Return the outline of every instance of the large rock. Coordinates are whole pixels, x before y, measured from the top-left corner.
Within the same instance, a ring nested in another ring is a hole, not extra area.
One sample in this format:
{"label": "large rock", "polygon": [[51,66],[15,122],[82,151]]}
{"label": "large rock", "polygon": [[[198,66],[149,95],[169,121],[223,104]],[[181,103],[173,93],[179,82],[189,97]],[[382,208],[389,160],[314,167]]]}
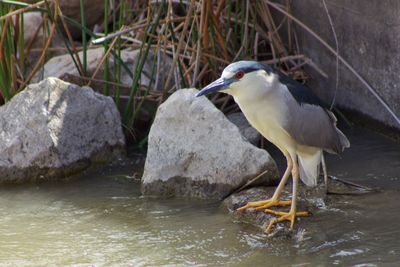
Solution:
{"label": "large rock", "polygon": [[[165,89],[167,87],[165,84],[167,74],[172,65],[172,59],[164,53],[160,53],[156,55],[151,51],[150,51],[143,67],[140,80],[141,85],[147,87],[151,85],[151,89],[155,88],[159,90]],[[36,81],[40,80],[44,78],[53,77],[64,79],[65,75],[68,74],[78,76],[80,75],[70,55],[68,54],[52,57],[44,66],[42,71],[38,72],[34,79]],[[92,76],[101,62],[105,52],[104,48],[100,47],[101,48],[89,49],[87,51],[87,76]],[[134,50],[126,49],[121,51],[121,60],[133,74],[139,61],[140,55],[140,50]],[[112,78],[114,66],[119,63],[115,61],[113,56],[109,56],[109,69],[105,70],[104,64],[97,73],[96,78],[100,80],[104,80],[104,72],[107,70]],[[127,71],[123,68],[121,68],[121,72],[120,83],[129,88],[131,87],[133,80]],[[160,68],[157,72],[153,67],[155,62],[158,62],[157,68]],[[83,58],[83,53],[81,50],[78,54],[82,62]],[[113,77],[112,79],[117,82],[117,77]],[[155,73],[159,73],[160,74],[156,77]],[[87,83],[89,81],[85,80],[83,81]]]}
{"label": "large rock", "polygon": [[[398,116],[400,116],[400,26],[400,1],[393,0],[389,1],[372,0],[368,1],[355,1],[334,0],[326,2],[338,37],[339,51],[342,57],[347,60],[362,77],[377,90],[378,94],[385,100]],[[368,90],[347,68],[340,64],[339,73],[340,82],[336,102],[339,106],[348,110],[356,111],[397,130],[397,138],[400,138],[400,126]],[[322,77],[310,69],[313,78],[309,86],[323,99],[329,103],[333,99],[335,88],[336,57],[330,52],[305,30],[298,27],[299,44],[302,51],[320,66],[324,72],[329,74],[329,80]],[[306,0],[302,1],[292,1],[292,10],[295,16],[301,20],[319,35],[323,39],[327,41],[335,48],[332,29],[321,1],[317,0]]]}
{"label": "large rock", "polygon": [[95,93],[91,88],[78,86],[64,82],[55,78],[49,78],[38,84],[29,85],[25,90],[18,94],[9,102],[0,108],[0,182],[20,182],[63,177],[73,174],[90,166],[94,163],[101,163],[120,156],[124,153],[124,138],[121,127],[119,114],[111,98]]}
{"label": "large rock", "polygon": [[165,195],[186,196],[221,199],[265,170],[269,171],[259,180],[259,184],[274,184],[279,179],[275,163],[266,151],[253,146],[243,138],[237,127],[227,120],[223,113],[218,110],[206,97],[195,98],[196,89],[184,89],[176,92],[167,99],[159,108],[149,134],[147,155],[144,172],[142,179],[142,192],[146,195]]}
{"label": "large rock", "polygon": [[[70,54],[65,54],[50,58],[46,63],[42,69],[36,74],[33,80],[37,82],[38,81],[51,77],[62,78],[65,74],[69,74],[78,76],[80,75],[78,70],[72,59]],[[104,54],[105,53],[104,48],[100,47],[101,48],[89,49],[87,51],[87,76],[91,76],[95,71],[97,67],[101,62]],[[99,79],[103,79],[104,68],[100,68],[95,78]],[[79,51],[78,55],[81,61],[83,60],[83,51]]]}

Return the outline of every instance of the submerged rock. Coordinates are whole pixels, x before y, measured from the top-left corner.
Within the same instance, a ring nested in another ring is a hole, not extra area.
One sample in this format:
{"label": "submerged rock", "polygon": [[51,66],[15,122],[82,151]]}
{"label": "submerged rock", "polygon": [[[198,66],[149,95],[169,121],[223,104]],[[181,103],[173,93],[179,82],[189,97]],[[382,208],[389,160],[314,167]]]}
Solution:
{"label": "submerged rock", "polygon": [[[282,222],[273,227],[272,235],[298,239],[306,232],[311,236],[320,234],[321,228],[312,220],[317,220],[312,217],[328,211],[336,211],[336,209],[331,210],[328,206],[330,201],[333,197],[337,199],[344,195],[357,195],[374,192],[374,190],[344,181],[331,178],[328,184],[328,190],[329,194],[327,196],[325,185],[321,184],[315,187],[309,188],[300,182],[297,201],[297,211],[309,211],[311,216],[297,218],[293,231],[289,231],[289,222]],[[265,200],[271,198],[276,188],[272,187],[259,186],[248,189],[232,194],[223,201],[223,206],[228,209],[236,221],[248,223],[261,228],[265,229],[271,220],[278,217],[261,211],[256,211],[253,209],[247,209],[241,212],[235,210],[243,206],[248,202],[253,201]],[[291,199],[292,185],[288,183],[282,193],[281,200],[287,200]],[[271,209],[279,211],[289,211],[291,207],[272,207]]]}
{"label": "submerged rock", "polygon": [[233,124],[205,97],[195,97],[197,89],[184,89],[176,92],[163,104],[159,108],[149,134],[147,155],[142,182],[142,194],[149,195],[185,196],[221,199],[259,174],[266,170],[268,171],[262,178],[258,179],[258,184],[264,184],[268,185],[275,184],[279,177],[275,163],[266,151],[255,147],[242,137],[237,127]]}
{"label": "submerged rock", "polygon": [[81,87],[67,83],[55,78],[49,78],[39,83],[30,85],[25,90],[18,94],[9,102],[0,108],[0,182],[18,182],[65,177],[80,171],[88,167],[93,163],[99,163],[106,162],[123,154],[125,142],[121,126],[119,114],[112,99],[96,93],[89,87]]}
{"label": "submerged rock", "polygon": [[[236,209],[243,206],[248,202],[253,201],[265,200],[271,198],[275,190],[275,187],[254,187],[231,195],[224,200],[223,204],[233,215],[236,220],[254,225],[266,229],[270,221],[276,217],[276,216],[260,211],[256,211],[253,209],[247,209],[241,212],[236,212]],[[315,209],[320,205],[324,205],[324,200],[325,194],[322,187],[317,188],[315,190],[309,190],[302,186],[299,187],[299,195],[297,204],[298,206],[298,211],[308,211],[312,214]],[[272,233],[284,236],[291,236],[295,237],[299,229],[301,232],[309,217],[300,217],[295,223],[295,231],[290,231],[289,226],[289,222],[285,222],[275,225]],[[291,198],[291,186],[287,186],[282,194],[281,199],[286,200]],[[290,207],[273,207],[270,209],[288,212]]]}

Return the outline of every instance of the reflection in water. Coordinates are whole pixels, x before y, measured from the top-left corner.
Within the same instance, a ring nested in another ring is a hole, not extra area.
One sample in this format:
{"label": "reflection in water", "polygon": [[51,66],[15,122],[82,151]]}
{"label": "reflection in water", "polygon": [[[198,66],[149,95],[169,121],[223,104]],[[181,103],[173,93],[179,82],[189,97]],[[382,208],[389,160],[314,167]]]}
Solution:
{"label": "reflection in water", "polygon": [[400,146],[379,136],[357,129],[349,136],[353,146],[344,153],[341,160],[334,157],[328,157],[329,173],[370,186],[379,186],[383,191],[363,195],[329,196],[321,209],[305,222],[298,225],[296,238],[269,238],[256,227],[235,221],[217,202],[196,201],[184,199],[147,199],[140,196],[139,183],[121,178],[121,174],[131,173],[132,166],[110,171],[98,177],[89,175],[83,179],[63,183],[8,187],[0,189],[0,266],[60,266],[67,265],[88,266],[92,264],[98,266],[247,266],[324,266],[329,265],[392,266],[400,261],[400,225]]}

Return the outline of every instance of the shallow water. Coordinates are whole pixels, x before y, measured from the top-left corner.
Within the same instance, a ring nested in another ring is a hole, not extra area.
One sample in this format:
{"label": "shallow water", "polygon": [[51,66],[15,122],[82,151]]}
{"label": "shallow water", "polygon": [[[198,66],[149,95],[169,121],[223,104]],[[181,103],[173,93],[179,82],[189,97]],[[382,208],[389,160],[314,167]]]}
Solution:
{"label": "shallow water", "polygon": [[400,145],[358,127],[348,134],[353,146],[343,154],[341,159],[332,156],[327,159],[330,174],[365,185],[380,188],[380,192],[361,195],[329,196],[323,207],[310,218],[303,218],[307,223],[298,224],[297,236],[293,239],[267,237],[259,228],[238,222],[217,202],[176,199],[150,199],[141,197],[137,180],[125,178],[133,173],[135,163],[104,171],[101,175],[88,175],[82,179],[54,184],[29,185],[0,188],[0,266],[189,266],[399,266],[400,256]]}

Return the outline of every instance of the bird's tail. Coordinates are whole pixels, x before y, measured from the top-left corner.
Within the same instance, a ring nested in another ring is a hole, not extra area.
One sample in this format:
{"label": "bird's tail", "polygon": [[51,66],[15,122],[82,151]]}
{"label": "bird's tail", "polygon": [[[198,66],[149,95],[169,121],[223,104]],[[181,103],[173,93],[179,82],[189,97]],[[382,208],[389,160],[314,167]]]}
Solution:
{"label": "bird's tail", "polygon": [[341,152],[345,149],[343,148],[348,148],[350,147],[350,143],[347,137],[337,128],[336,127],[336,131],[337,131],[341,146],[341,151],[339,152]]}
{"label": "bird's tail", "polygon": [[319,149],[314,151],[312,152],[314,153],[309,153],[309,151],[305,152],[298,152],[297,157],[298,155],[298,159],[299,171],[300,179],[308,186],[312,187],[317,185],[317,179],[319,175],[319,168],[323,155],[323,151]]}

